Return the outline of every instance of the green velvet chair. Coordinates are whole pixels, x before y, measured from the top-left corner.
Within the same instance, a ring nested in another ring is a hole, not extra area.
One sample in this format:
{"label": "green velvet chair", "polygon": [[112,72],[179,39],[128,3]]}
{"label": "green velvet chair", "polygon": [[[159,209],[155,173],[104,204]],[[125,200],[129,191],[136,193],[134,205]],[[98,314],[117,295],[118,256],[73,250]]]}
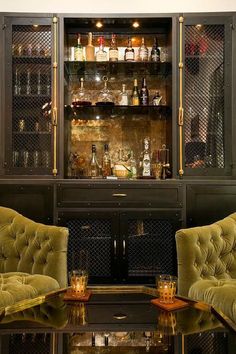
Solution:
{"label": "green velvet chair", "polygon": [[66,287],[67,283],[67,252],[68,230],[62,227],[50,226],[44,225],[33,221],[8,208],[0,207],[0,308],[15,304],[16,302],[28,299],[33,299],[41,295]]}
{"label": "green velvet chair", "polygon": [[177,255],[178,265],[178,295],[187,296],[195,300],[202,301],[212,305],[221,311],[232,320],[236,323],[236,212],[222,220],[206,226],[184,229],[177,231],[176,236]]}

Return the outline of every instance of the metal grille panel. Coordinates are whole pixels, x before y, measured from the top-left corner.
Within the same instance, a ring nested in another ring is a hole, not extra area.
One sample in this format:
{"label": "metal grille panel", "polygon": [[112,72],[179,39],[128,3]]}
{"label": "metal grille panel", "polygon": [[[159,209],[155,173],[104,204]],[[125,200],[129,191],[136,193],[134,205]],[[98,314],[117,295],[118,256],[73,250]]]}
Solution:
{"label": "metal grille panel", "polygon": [[42,334],[38,333],[25,333],[21,334],[15,334],[10,336],[9,345],[9,353],[12,354],[45,354],[50,353],[50,334],[46,333]]}
{"label": "metal grille panel", "polygon": [[51,43],[52,39],[51,26],[45,25],[40,25],[36,27],[31,25],[13,25],[12,30],[12,156],[9,156],[13,173],[26,174],[31,173],[40,174],[51,173],[52,163],[51,153],[52,149],[51,103]]}
{"label": "metal grille panel", "polygon": [[176,254],[174,232],[173,226],[169,220],[153,220],[149,219],[145,220],[138,220],[129,220],[128,229],[128,253],[129,275],[132,276],[154,276],[157,274],[161,274],[165,273],[170,274],[175,274],[176,270],[175,259],[176,261]]}
{"label": "metal grille panel", "polygon": [[224,61],[224,25],[186,25],[185,28],[185,157],[186,167],[195,168],[224,168],[225,164],[224,147]]}
{"label": "metal grille panel", "polygon": [[111,221],[102,219],[100,220],[79,219],[77,220],[71,220],[66,223],[69,230],[68,257],[68,270],[77,269],[80,265],[83,267],[88,267],[90,277],[91,276],[100,276],[107,277],[111,276]]}
{"label": "metal grille panel", "polygon": [[208,332],[204,333],[189,335],[185,337],[186,341],[186,353],[191,354],[207,354],[211,353],[218,354],[224,354],[228,353],[227,339],[227,335],[225,333],[221,333],[213,332],[211,333]]}

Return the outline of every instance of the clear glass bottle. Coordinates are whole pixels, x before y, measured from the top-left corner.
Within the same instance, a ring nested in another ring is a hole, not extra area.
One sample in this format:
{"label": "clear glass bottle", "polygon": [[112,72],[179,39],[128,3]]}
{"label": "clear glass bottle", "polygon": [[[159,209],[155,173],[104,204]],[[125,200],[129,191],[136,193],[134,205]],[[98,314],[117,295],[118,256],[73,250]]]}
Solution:
{"label": "clear glass bottle", "polygon": [[14,95],[20,95],[21,93],[21,84],[20,71],[19,73],[18,69],[16,69],[15,74],[15,78],[14,91]]}
{"label": "clear glass bottle", "polygon": [[99,48],[97,52],[96,53],[96,61],[102,62],[100,61],[106,61],[108,60],[107,53],[104,48],[104,37],[102,36],[100,37],[99,38]]}
{"label": "clear glass bottle", "polygon": [[139,92],[138,88],[137,79],[134,79],[134,85],[131,97],[131,105],[134,106],[138,106],[140,103],[140,99]]}
{"label": "clear glass bottle", "polygon": [[26,95],[30,95],[31,93],[31,73],[30,69],[27,70],[26,81]]}
{"label": "clear glass bottle", "polygon": [[151,61],[156,62],[160,62],[160,49],[158,47],[158,41],[156,36],[154,39],[154,41],[153,46],[151,51],[150,60]]}
{"label": "clear glass bottle", "polygon": [[140,93],[140,104],[144,106],[147,106],[149,103],[149,92],[147,88],[146,80],[144,77],[142,80],[142,85]]}
{"label": "clear glass bottle", "polygon": [[136,160],[134,156],[134,153],[131,149],[129,162],[131,174],[131,178],[137,178],[137,164]]}
{"label": "clear glass bottle", "polygon": [[124,60],[127,61],[134,61],[135,59],[135,53],[133,48],[132,47],[132,42],[130,36],[128,39],[128,44],[126,50],[125,48]]}
{"label": "clear glass bottle", "polygon": [[89,167],[89,175],[91,178],[95,178],[99,177],[100,173],[100,168],[97,160],[96,151],[96,145],[94,144],[92,144],[92,155]]}
{"label": "clear glass bottle", "polygon": [[109,61],[118,61],[118,48],[116,44],[116,35],[114,34],[112,34],[111,44],[109,50]]}
{"label": "clear glass bottle", "polygon": [[76,45],[74,53],[75,61],[82,61],[84,60],[83,49],[81,42],[81,37],[79,33],[77,36],[77,47]]}
{"label": "clear glass bottle", "polygon": [[108,78],[105,76],[103,77],[104,85],[103,89],[99,92],[97,100],[96,105],[114,105],[114,98],[111,91],[107,88],[107,84]]}
{"label": "clear glass bottle", "polygon": [[37,75],[37,95],[41,95],[42,91],[41,78],[41,71],[39,68]]}
{"label": "clear glass bottle", "polygon": [[87,61],[95,61],[95,49],[92,43],[92,32],[89,32],[88,35],[88,43],[85,48],[86,60]]}
{"label": "clear glass bottle", "polygon": [[138,51],[138,60],[141,61],[148,61],[148,49],[145,44],[145,40],[143,36],[141,40],[141,45]]}
{"label": "clear glass bottle", "polygon": [[102,171],[103,177],[106,177],[111,175],[111,160],[109,152],[109,148],[108,144],[105,144],[104,147],[104,153],[102,163]]}
{"label": "clear glass bottle", "polygon": [[124,84],[122,84],[122,90],[120,94],[119,95],[118,100],[118,104],[122,106],[127,106],[129,104],[128,93],[126,89],[126,85]]}
{"label": "clear glass bottle", "polygon": [[151,177],[151,158],[150,143],[150,139],[146,137],[145,139],[144,137],[144,150],[142,156],[142,176],[145,177]]}
{"label": "clear glass bottle", "polygon": [[73,107],[88,106],[89,106],[92,104],[91,99],[91,97],[89,93],[84,87],[84,79],[82,78],[80,78],[80,87],[78,91],[75,91],[72,99],[72,103]]}

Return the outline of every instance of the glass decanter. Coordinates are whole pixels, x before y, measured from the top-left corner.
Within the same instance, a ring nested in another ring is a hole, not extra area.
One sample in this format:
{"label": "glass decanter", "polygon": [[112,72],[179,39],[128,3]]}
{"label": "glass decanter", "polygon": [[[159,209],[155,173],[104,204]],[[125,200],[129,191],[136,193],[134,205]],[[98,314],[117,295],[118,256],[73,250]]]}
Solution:
{"label": "glass decanter", "polygon": [[92,103],[91,96],[88,91],[84,88],[84,79],[82,78],[80,78],[80,86],[79,90],[76,90],[73,95],[72,98],[72,106],[75,107],[86,106],[90,106]]}
{"label": "glass decanter", "polygon": [[103,77],[104,85],[103,89],[99,92],[97,100],[96,105],[114,105],[114,98],[112,92],[107,88],[107,84],[108,78],[105,76]]}

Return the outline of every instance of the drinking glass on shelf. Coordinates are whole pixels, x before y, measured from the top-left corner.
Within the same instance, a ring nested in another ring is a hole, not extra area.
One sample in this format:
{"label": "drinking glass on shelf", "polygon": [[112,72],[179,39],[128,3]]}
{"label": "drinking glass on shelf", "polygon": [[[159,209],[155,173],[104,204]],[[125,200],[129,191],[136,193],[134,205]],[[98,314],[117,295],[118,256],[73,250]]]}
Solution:
{"label": "drinking glass on shelf", "polygon": [[13,151],[13,159],[12,164],[13,162],[13,167],[19,167],[19,151],[15,151],[17,150]]}
{"label": "drinking glass on shelf", "polygon": [[25,169],[26,168],[29,166],[29,151],[27,150],[22,150],[21,153],[22,165]]}
{"label": "drinking glass on shelf", "polygon": [[33,152],[33,167],[35,168],[39,167],[40,163],[40,152],[36,150]]}
{"label": "drinking glass on shelf", "polygon": [[48,150],[44,150],[42,153],[42,163],[44,167],[49,168],[50,166],[50,152]]}

